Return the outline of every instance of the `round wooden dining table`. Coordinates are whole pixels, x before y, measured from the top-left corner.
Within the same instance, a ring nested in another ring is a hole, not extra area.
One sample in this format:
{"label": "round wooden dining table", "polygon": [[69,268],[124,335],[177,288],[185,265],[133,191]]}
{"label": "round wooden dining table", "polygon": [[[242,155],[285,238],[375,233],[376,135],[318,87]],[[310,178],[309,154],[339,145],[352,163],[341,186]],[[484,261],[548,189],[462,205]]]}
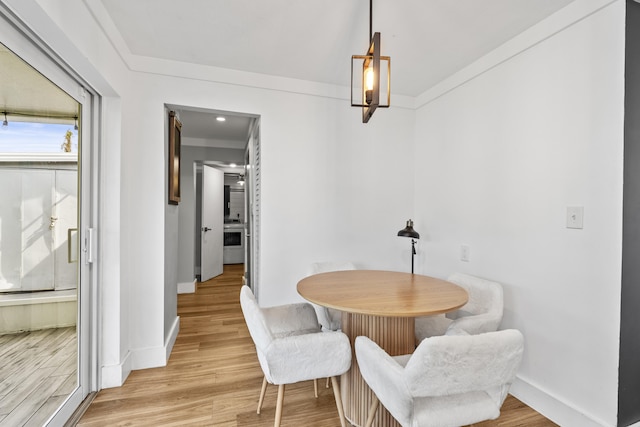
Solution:
{"label": "round wooden dining table", "polygon": [[[348,270],[316,274],[300,280],[297,285],[297,291],[304,299],[319,305],[342,311],[342,331],[349,337],[353,350],[355,338],[361,335],[369,337],[392,356],[413,353],[415,346],[415,317],[443,314],[459,308],[468,302],[468,294],[464,289],[447,281],[427,276],[400,272],[373,270]],[[355,354],[353,354],[351,369],[341,377],[342,399],[346,417],[353,426],[364,426],[373,397],[373,393],[366,384],[360,373]],[[399,426],[396,420],[381,406],[378,410],[373,425],[386,427]]]}

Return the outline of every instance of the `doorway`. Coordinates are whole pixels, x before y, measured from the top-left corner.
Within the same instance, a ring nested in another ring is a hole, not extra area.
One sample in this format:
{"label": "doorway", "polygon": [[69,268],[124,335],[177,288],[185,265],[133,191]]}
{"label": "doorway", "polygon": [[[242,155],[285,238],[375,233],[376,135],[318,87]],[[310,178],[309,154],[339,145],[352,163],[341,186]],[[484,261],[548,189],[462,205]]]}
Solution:
{"label": "doorway", "polygon": [[[256,180],[248,181],[250,165],[246,162],[246,153],[250,143],[258,144],[259,139],[251,136],[260,117],[252,114],[175,105],[166,105],[168,110],[175,111],[181,122],[181,193],[178,240],[179,251],[178,270],[178,289],[193,289],[193,282],[203,278],[202,253],[201,244],[205,228],[221,227],[229,245],[224,245],[225,237],[219,251],[226,252],[226,263],[238,263],[238,246],[242,251],[242,263],[248,264],[255,255],[245,255],[249,239],[253,239],[249,232],[250,220],[257,216],[249,213],[252,205],[245,202],[245,195],[253,191]],[[229,200],[220,203],[225,209],[223,222],[213,225],[204,223],[202,217],[202,171],[204,166],[211,167],[224,173],[224,183]],[[239,246],[235,240],[238,234],[242,237]],[[238,200],[243,204],[242,208],[237,207]]]}
{"label": "doorway", "polygon": [[95,325],[90,320],[97,304],[90,284],[95,281],[95,270],[88,250],[91,246],[90,230],[95,220],[96,197],[88,191],[96,173],[92,158],[92,132],[98,98],[67,68],[56,61],[46,47],[32,42],[35,38],[0,6],[0,105],[0,185],[3,201],[0,214],[0,310],[3,323],[0,329],[0,376],[4,379],[0,388],[0,423],[4,425],[63,425],[89,393],[97,390],[97,356],[92,345],[97,339]]}

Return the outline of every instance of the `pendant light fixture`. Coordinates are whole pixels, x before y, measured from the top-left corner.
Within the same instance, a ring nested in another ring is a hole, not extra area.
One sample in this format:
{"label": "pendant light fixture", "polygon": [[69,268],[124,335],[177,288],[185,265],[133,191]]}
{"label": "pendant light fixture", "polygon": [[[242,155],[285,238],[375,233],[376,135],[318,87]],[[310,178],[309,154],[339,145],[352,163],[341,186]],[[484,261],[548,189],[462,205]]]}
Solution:
{"label": "pendant light fixture", "polygon": [[[352,55],[351,70],[351,106],[362,108],[362,117],[363,123],[367,123],[377,108],[388,108],[390,104],[390,56],[381,56],[380,51],[381,36],[379,32],[372,33],[372,4],[373,0],[370,0],[369,31],[369,49],[365,55]],[[384,102],[386,96],[386,102],[381,103],[381,98]]]}

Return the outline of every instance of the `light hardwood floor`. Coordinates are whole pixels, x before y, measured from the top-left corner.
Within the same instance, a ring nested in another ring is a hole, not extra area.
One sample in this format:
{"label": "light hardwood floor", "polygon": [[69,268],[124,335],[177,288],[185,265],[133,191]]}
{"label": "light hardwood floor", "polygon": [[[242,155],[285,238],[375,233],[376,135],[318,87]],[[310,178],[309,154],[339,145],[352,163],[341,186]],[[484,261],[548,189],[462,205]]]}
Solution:
{"label": "light hardwood floor", "polygon": [[32,426],[37,427],[42,426],[76,387],[77,344],[75,327],[67,327],[4,335],[0,335],[0,427]]}
{"label": "light hardwood floor", "polygon": [[[101,390],[77,425],[82,427],[105,426],[180,426],[265,427],[273,425],[277,390],[276,386],[269,386],[261,414],[255,414],[263,376],[258,363],[253,343],[248,333],[239,304],[242,270],[242,265],[225,265],[224,275],[199,284],[195,294],[178,295],[178,314],[180,318],[180,331],[166,367],[133,371],[122,387]],[[340,425],[332,390],[324,387],[324,381],[320,382],[318,399],[314,398],[313,383],[309,381],[286,387],[281,427],[294,426],[335,427]],[[508,426],[524,426],[543,427],[556,425],[509,395],[498,420],[477,424],[473,427]]]}

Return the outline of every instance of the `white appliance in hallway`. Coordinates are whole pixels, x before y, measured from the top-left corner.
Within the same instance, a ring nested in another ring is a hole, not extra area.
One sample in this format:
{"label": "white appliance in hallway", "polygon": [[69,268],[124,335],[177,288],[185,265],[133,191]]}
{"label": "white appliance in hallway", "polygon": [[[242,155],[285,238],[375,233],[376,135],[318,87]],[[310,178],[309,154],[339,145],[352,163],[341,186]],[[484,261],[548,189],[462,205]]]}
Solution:
{"label": "white appliance in hallway", "polygon": [[244,248],[245,234],[244,230],[245,224],[241,223],[228,223],[224,225],[224,235],[223,258],[223,264],[239,264],[244,263]]}

